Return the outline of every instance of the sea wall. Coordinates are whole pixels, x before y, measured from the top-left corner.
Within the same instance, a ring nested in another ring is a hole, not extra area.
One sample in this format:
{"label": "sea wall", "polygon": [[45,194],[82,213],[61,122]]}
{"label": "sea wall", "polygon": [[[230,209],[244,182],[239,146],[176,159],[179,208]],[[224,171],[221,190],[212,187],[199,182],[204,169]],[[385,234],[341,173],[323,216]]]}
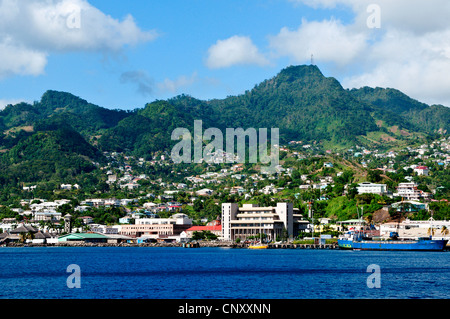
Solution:
{"label": "sea wall", "polygon": [[[181,243],[106,243],[102,243],[64,242],[54,244],[37,244],[9,243],[2,246],[7,247],[173,247],[196,248],[206,247],[229,248],[248,248],[249,244],[244,243],[222,242],[198,242],[185,244]],[[269,244],[267,249],[336,249],[338,248],[337,244],[292,244],[288,243],[284,244]]]}

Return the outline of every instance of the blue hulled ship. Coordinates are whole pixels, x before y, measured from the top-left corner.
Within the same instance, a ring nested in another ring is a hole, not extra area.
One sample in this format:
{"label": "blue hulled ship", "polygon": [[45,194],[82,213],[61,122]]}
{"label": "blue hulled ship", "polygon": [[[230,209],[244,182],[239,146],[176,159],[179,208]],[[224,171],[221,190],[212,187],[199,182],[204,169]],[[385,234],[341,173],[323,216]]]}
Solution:
{"label": "blue hulled ship", "polygon": [[375,240],[364,236],[363,232],[349,232],[338,239],[338,245],[340,249],[363,250],[396,251],[444,251],[448,240],[432,239],[432,236],[426,237],[421,237],[417,239],[410,239],[402,240],[398,239],[397,233],[391,233],[390,239],[384,240]]}

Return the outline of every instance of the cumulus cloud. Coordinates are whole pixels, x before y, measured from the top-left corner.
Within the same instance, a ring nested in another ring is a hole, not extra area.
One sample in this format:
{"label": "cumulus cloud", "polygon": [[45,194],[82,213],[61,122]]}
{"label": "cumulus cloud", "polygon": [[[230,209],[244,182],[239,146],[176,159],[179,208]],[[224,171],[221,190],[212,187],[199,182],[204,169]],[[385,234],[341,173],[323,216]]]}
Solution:
{"label": "cumulus cloud", "polygon": [[262,65],[266,65],[270,62],[262,55],[249,37],[241,36],[233,36],[224,40],[219,40],[209,48],[206,64],[209,68],[216,69],[229,67],[235,65],[251,64]]}
{"label": "cumulus cloud", "polygon": [[297,61],[303,61],[313,54],[322,61],[327,62],[334,62],[340,65],[344,65],[350,62],[367,47],[367,37],[364,33],[355,31],[346,27],[339,20],[327,20],[320,22],[315,21],[311,22],[304,20],[301,25],[297,30],[290,30],[287,28],[282,28],[278,35],[269,37],[270,41],[270,45],[276,52],[279,56],[289,56],[293,58]]}
{"label": "cumulus cloud", "polygon": [[[0,59],[0,76],[7,76],[13,74],[39,75],[43,72],[47,62],[48,55],[55,52],[73,52],[80,51],[103,52],[112,52],[121,50],[124,46],[137,44],[155,39],[157,35],[155,31],[142,31],[136,24],[133,17],[129,15],[120,21],[105,14],[84,0],[40,0],[32,1],[10,0],[2,0],[0,4],[0,36],[3,40],[0,44],[2,55],[5,59]],[[11,60],[15,61],[11,64],[6,62]]]}
{"label": "cumulus cloud", "polygon": [[[307,61],[310,54],[314,53],[317,62],[332,62],[338,65],[352,67],[354,73],[340,76],[341,81],[345,87],[375,86],[396,88],[416,99],[431,104],[442,104],[450,106],[450,76],[450,25],[448,21],[448,12],[450,12],[450,2],[446,0],[432,0],[428,1],[414,0],[340,0],[290,0],[293,2],[317,8],[333,9],[338,7],[343,8],[347,7],[355,15],[352,23],[345,25],[331,19],[327,21],[304,23],[296,30],[281,29],[278,35],[271,37],[271,45],[278,54],[288,56],[298,61]],[[376,5],[379,10],[380,28],[369,28],[368,21],[371,17],[370,5]]]}
{"label": "cumulus cloud", "polygon": [[302,3],[314,8],[321,8],[332,9],[341,6],[350,8],[355,14],[355,24],[365,28],[368,14],[367,9],[370,5],[376,5],[380,8],[383,25],[389,28],[394,28],[402,30],[406,30],[418,33],[430,32],[448,28],[448,14],[450,11],[450,2],[446,0],[430,0],[426,1],[420,0],[379,0],[375,1],[371,0],[289,0],[295,3]]}
{"label": "cumulus cloud", "polygon": [[409,32],[392,30],[386,32],[385,36],[371,46],[367,53],[365,62],[372,67],[366,67],[367,71],[347,77],[343,81],[343,85],[347,87],[373,86],[394,87],[419,100],[432,104],[437,104],[441,103],[450,106],[450,96],[448,90],[450,83],[449,75],[450,71],[450,43],[445,39],[450,39],[450,30],[438,31],[421,35],[413,35]]}
{"label": "cumulus cloud", "polygon": [[14,43],[10,37],[0,40],[0,78],[6,77],[12,75],[38,75],[42,73],[47,63],[47,53],[32,49],[25,46]]}

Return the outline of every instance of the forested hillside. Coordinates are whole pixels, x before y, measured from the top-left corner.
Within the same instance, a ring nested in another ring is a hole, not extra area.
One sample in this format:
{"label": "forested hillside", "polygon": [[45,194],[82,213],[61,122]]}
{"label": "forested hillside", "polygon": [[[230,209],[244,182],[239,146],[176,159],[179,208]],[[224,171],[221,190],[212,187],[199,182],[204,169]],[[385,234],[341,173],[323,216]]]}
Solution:
{"label": "forested hillside", "polygon": [[0,138],[1,164],[0,171],[4,184],[23,179],[31,181],[93,170],[92,162],[102,161],[101,151],[116,151],[150,159],[156,151],[169,151],[176,142],[171,140],[172,130],[181,127],[193,131],[194,120],[202,120],[204,130],[210,127],[224,128],[279,128],[281,143],[286,143],[292,140],[308,143],[327,149],[345,149],[355,145],[386,148],[418,142],[418,139],[448,132],[450,124],[450,108],[438,105],[430,106],[410,98],[398,90],[366,87],[350,90],[344,89],[336,79],[324,76],[317,66],[290,66],[271,79],[266,80],[241,95],[206,101],[183,95],[164,101],[157,100],[131,111],[113,110],[97,106],[69,93],[53,91],[46,91],[40,100],[32,104],[22,103],[8,106],[0,112]]}

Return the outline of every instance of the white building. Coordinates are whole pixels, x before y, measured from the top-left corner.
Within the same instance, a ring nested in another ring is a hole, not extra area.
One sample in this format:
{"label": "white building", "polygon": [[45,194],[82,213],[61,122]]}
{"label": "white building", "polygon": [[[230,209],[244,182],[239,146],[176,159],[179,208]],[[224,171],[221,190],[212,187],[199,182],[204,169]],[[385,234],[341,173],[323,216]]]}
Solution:
{"label": "white building", "polygon": [[385,237],[389,237],[391,232],[398,232],[399,238],[411,238],[416,239],[419,237],[427,237],[431,235],[436,239],[450,239],[450,221],[442,220],[436,220],[432,219],[428,220],[421,220],[419,221],[406,219],[406,220],[400,223],[395,222],[385,223],[380,225],[380,236]]}
{"label": "white building", "polygon": [[55,222],[58,221],[62,218],[62,214],[60,212],[52,211],[42,211],[38,212],[35,212],[33,215],[33,220],[36,221],[51,221]]}
{"label": "white building", "polygon": [[428,176],[429,174],[429,170],[427,166],[418,166],[414,168],[413,171],[417,173],[417,175],[419,175]]}
{"label": "white building", "polygon": [[121,227],[120,234],[135,237],[143,237],[157,239],[165,239],[179,237],[181,233],[192,226],[192,220],[185,214],[179,213],[173,215],[169,218],[146,218],[136,219],[135,225],[122,225]]}
{"label": "white building", "polygon": [[408,182],[410,183],[400,183],[397,188],[397,193],[393,193],[394,197],[401,197],[410,200],[418,201],[420,198],[424,197],[424,192],[420,190],[417,189],[417,185],[413,182]]}
{"label": "white building", "polygon": [[301,214],[294,214],[293,203],[279,203],[274,207],[259,207],[253,204],[245,204],[240,208],[237,203],[222,203],[222,236],[224,240],[235,240],[239,238],[244,240],[251,236],[257,237],[263,233],[268,241],[275,240],[281,235],[286,234],[291,239],[298,235],[299,231],[305,230],[309,222],[302,220]]}
{"label": "white building", "polygon": [[357,188],[358,194],[373,194],[382,195],[387,193],[387,186],[384,184],[376,184],[368,182],[364,182],[359,184]]}

